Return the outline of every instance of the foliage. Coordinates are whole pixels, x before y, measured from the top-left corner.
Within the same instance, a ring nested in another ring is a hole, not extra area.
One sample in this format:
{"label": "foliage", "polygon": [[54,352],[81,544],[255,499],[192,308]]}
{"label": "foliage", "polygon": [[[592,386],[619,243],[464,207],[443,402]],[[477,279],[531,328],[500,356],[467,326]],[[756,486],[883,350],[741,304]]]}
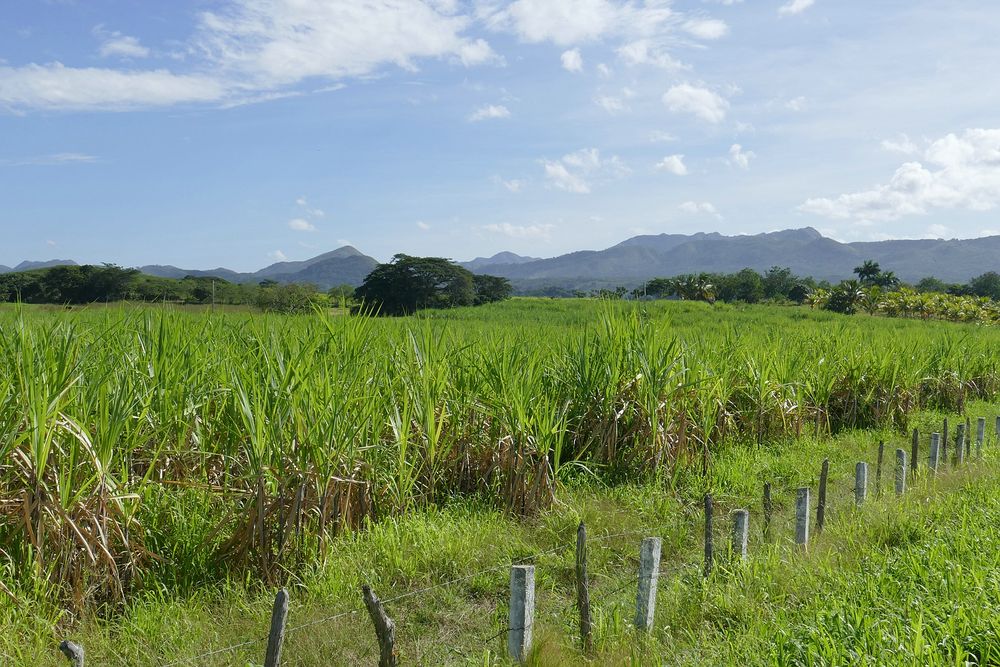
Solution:
{"label": "foliage", "polygon": [[391,262],[379,265],[366,277],[364,283],[355,291],[355,298],[374,311],[384,315],[407,315],[422,309],[435,309],[484,304],[509,298],[512,288],[506,279],[489,276],[474,276],[471,272],[448,259],[432,257],[415,257],[403,254],[396,254]]}

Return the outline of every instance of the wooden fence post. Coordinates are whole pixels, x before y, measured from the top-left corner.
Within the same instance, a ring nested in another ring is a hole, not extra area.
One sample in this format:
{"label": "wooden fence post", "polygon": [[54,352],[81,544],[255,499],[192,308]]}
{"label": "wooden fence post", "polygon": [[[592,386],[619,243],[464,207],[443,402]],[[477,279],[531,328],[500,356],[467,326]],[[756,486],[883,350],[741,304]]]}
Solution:
{"label": "wooden fence post", "polygon": [[272,610],[271,622],[264,664],[265,667],[279,667],[287,620],[289,597],[286,589],[280,589],[276,595]]}
{"label": "wooden fence post", "polygon": [[902,496],[905,491],[906,485],[907,461],[907,453],[901,448],[896,450],[895,492],[897,496]]}
{"label": "wooden fence post", "polygon": [[965,458],[967,461],[971,459],[972,437],[971,418],[967,416],[966,419],[964,432],[965,436],[964,440],[965,444]]}
{"label": "wooden fence post", "polygon": [[738,509],[733,512],[733,525],[732,548],[737,557],[741,559],[746,559],[747,555],[749,531],[749,511],[746,509]]}
{"label": "wooden fence post", "polygon": [[943,421],[941,437],[939,449],[939,462],[940,462],[947,466],[947,453],[949,430],[949,426],[948,419],[944,417]]}
{"label": "wooden fence post", "polygon": [[816,534],[822,532],[825,521],[827,490],[827,486],[829,471],[829,459],[824,459],[822,463],[819,487],[818,501],[816,519]]}
{"label": "wooden fence post", "polygon": [[912,433],[910,459],[910,468],[911,476],[915,478],[918,466],[919,446],[919,433],[918,429],[914,428]]}
{"label": "wooden fence post", "polygon": [[704,576],[708,577],[711,573],[713,566],[714,555],[713,536],[713,506],[711,494],[705,494],[704,499]]}
{"label": "wooden fence post", "polygon": [[528,565],[515,565],[511,567],[510,580],[510,604],[508,624],[508,654],[515,662],[522,663],[526,661],[531,648],[535,595],[534,566]]}
{"label": "wooden fence post", "polygon": [[865,462],[857,462],[855,469],[855,495],[856,505],[860,506],[865,502],[867,493],[868,473],[868,464]]}
{"label": "wooden fence post", "polygon": [[957,466],[961,465],[964,461],[965,448],[964,443],[965,428],[964,424],[959,423],[956,428],[956,445],[955,450],[954,465]]}
{"label": "wooden fence post", "polygon": [[[770,527],[773,511],[773,505],[771,495],[771,483],[765,481],[763,491],[763,536],[765,541],[768,541],[770,537]],[[1000,418],[998,418],[998,424],[1000,424]]]}
{"label": "wooden fence post", "polygon": [[576,554],[576,574],[577,602],[580,618],[580,627],[581,639],[584,651],[589,654],[593,651],[592,632],[592,625],[590,611],[589,582],[587,572],[586,533],[585,524],[581,521],[578,527]]}
{"label": "wooden fence post", "polygon": [[1000,438],[1000,416],[996,416],[995,434],[999,440]]}
{"label": "wooden fence post", "polygon": [[374,626],[380,650],[379,667],[397,667],[397,656],[395,646],[395,624],[387,614],[382,603],[369,585],[365,584],[361,587],[365,604]]}
{"label": "wooden fence post", "polygon": [[797,489],[796,504],[796,544],[800,546],[804,549],[808,548],[809,532],[810,498],[810,491],[809,487],[802,487]]}
{"label": "wooden fence post", "polygon": [[936,475],[938,471],[940,452],[940,445],[941,437],[939,433],[931,433],[931,439],[929,461],[929,465],[932,475]]}
{"label": "wooden fence post", "polygon": [[72,667],[84,667],[85,652],[82,646],[68,640],[65,640],[60,643],[59,648],[60,650],[72,664]]}
{"label": "wooden fence post", "polygon": [[982,458],[982,454],[983,444],[985,439],[986,421],[985,417],[980,417],[977,419],[976,442],[976,450],[977,458]]}
{"label": "wooden fence post", "polygon": [[876,496],[881,497],[881,489],[882,473],[884,454],[884,442],[880,440],[879,445],[876,469]]}
{"label": "wooden fence post", "polygon": [[637,629],[648,632],[652,629],[655,615],[655,604],[661,552],[661,539],[657,537],[649,537],[644,539],[641,546],[639,576],[635,625]]}

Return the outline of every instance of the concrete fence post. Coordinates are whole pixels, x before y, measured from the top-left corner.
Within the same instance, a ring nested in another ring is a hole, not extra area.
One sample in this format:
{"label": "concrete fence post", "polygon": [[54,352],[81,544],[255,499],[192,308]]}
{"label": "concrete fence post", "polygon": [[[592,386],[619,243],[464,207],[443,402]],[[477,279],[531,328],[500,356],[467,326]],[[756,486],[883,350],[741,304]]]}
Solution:
{"label": "concrete fence post", "polygon": [[895,485],[896,496],[901,496],[905,492],[906,484],[907,462],[907,453],[902,449],[896,449],[896,456]]}
{"label": "concrete fence post", "polygon": [[956,435],[954,465],[958,466],[964,463],[965,448],[964,444],[965,428],[964,424],[959,423],[956,428]]}
{"label": "concrete fence post", "polygon": [[941,435],[938,433],[932,433],[931,438],[929,461],[929,466],[932,475],[937,475],[940,456],[940,449]]}
{"label": "concrete fence post", "polygon": [[746,509],[738,509],[733,512],[733,524],[732,547],[734,553],[737,558],[743,559],[747,558],[749,530],[749,511]]}
{"label": "concrete fence post", "polygon": [[985,439],[986,421],[984,417],[977,418],[976,441],[976,452],[977,458],[982,458],[982,452],[983,444]]}
{"label": "concrete fence post", "polygon": [[83,647],[71,641],[65,640],[60,643],[59,648],[64,655],[71,663],[73,667],[84,667],[85,653]]}
{"label": "concrete fence post", "polygon": [[519,664],[526,661],[531,649],[535,596],[535,569],[533,565],[515,565],[511,567],[510,578],[510,602],[508,624],[508,653],[511,659]]}
{"label": "concrete fence post", "polygon": [[855,469],[855,495],[856,505],[860,506],[865,502],[867,494],[868,474],[868,464],[865,462],[857,462]]}
{"label": "concrete fence post", "polygon": [[648,632],[652,629],[655,615],[655,604],[661,552],[661,539],[657,537],[649,537],[644,539],[641,546],[639,575],[635,624],[636,628],[642,631]]}
{"label": "concrete fence post", "polygon": [[806,487],[797,488],[796,503],[796,544],[804,549],[808,548],[809,534],[810,498],[810,489]]}

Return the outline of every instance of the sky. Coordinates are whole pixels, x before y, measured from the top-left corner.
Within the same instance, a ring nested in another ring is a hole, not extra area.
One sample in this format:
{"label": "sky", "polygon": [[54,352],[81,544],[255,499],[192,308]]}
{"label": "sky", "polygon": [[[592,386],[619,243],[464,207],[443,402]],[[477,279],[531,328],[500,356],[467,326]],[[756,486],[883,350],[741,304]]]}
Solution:
{"label": "sky", "polygon": [[255,270],[275,261],[304,259],[349,243],[382,261],[399,252],[467,259],[507,250],[536,257],[607,247],[637,234],[718,232],[741,235],[809,226],[843,242],[895,238],[969,238],[1000,233],[1000,91],[994,70],[1000,61],[1000,2],[957,0],[364,0],[3,0],[0,21],[0,264],[56,258],[85,262]]}

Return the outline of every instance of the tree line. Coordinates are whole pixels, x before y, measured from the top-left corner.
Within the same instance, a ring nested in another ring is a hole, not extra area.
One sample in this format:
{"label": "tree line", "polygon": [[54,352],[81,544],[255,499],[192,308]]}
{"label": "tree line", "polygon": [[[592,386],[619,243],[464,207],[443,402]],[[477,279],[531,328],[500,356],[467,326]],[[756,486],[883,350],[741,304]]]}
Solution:
{"label": "tree line", "polygon": [[130,301],[194,304],[251,305],[265,311],[292,313],[311,311],[317,307],[341,306],[388,315],[408,314],[424,308],[444,308],[477,305],[509,298],[513,290],[507,279],[488,275],[475,275],[446,258],[416,257],[399,254],[388,263],[378,265],[358,288],[351,285],[339,285],[324,291],[311,284],[282,284],[269,280],[253,283],[236,283],[213,277],[189,276],[179,279],[157,277],[111,264],[95,265],[65,265],[30,271],[0,274],[0,302],[73,305],[103,302]]}

